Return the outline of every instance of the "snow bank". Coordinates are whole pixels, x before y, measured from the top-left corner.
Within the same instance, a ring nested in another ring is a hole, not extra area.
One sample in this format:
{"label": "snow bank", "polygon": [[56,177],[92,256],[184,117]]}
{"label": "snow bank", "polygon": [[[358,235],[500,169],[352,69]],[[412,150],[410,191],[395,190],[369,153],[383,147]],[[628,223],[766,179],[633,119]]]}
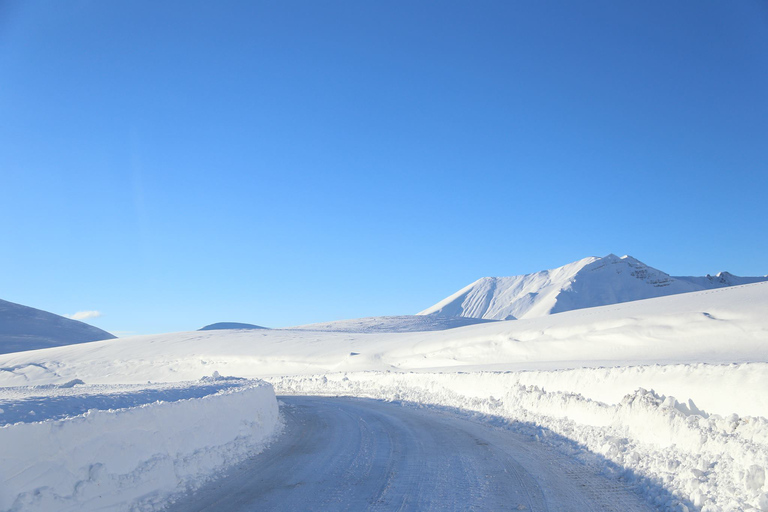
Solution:
{"label": "snow bank", "polygon": [[278,428],[278,407],[272,386],[264,382],[241,380],[238,386],[227,386],[210,395],[167,402],[161,401],[128,408],[104,410],[92,409],[78,416],[27,423],[15,423],[0,427],[0,443],[3,459],[0,469],[0,511],[114,511],[159,509],[175,494],[196,488],[216,471],[261,450]]}
{"label": "snow bank", "polygon": [[[768,468],[768,422],[767,418],[711,415],[701,411],[693,403],[683,404],[671,397],[640,388],[615,404],[608,404],[586,398],[580,394],[546,390],[534,385],[509,384],[509,374],[449,374],[360,372],[312,376],[286,377],[271,379],[278,393],[296,394],[348,395],[453,407],[511,420],[510,428],[529,431],[544,428],[547,432],[536,434],[542,441],[558,444],[558,436],[546,435],[549,431],[570,440],[590,451],[577,453],[579,457],[591,458],[595,453],[621,468],[620,478],[631,482],[662,510],[676,511],[699,510],[706,512],[750,510],[768,510],[768,488],[765,481]],[[677,498],[672,500],[660,488],[671,491]]]}
{"label": "snow bank", "polygon": [[466,375],[455,384],[455,391],[480,397],[501,396],[510,388],[518,385],[529,386],[534,385],[552,391],[576,393],[590,399],[610,404],[618,404],[626,396],[639,388],[652,389],[658,392],[694,402],[696,407],[706,412],[725,416],[736,413],[742,416],[757,416],[768,417],[768,393],[759,392],[768,389],[768,364],[759,362],[735,364],[701,364],[646,365],[590,368],[579,368],[549,371],[537,370],[506,372],[479,371]]}

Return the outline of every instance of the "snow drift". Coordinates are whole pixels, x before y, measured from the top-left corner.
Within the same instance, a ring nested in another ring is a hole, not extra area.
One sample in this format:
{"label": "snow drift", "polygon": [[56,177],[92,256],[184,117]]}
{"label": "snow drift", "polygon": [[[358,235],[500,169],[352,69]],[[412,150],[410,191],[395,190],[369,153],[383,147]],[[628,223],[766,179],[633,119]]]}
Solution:
{"label": "snow drift", "polygon": [[[225,380],[213,385],[218,391],[200,398],[183,398],[185,387],[176,385],[176,401],[158,401],[134,407],[115,409],[92,409],[81,415],[28,423],[22,422],[0,426],[3,462],[0,466],[0,511],[72,511],[95,510],[114,511],[159,509],[174,494],[195,488],[217,471],[259,451],[278,428],[278,407],[272,387],[262,381]],[[89,402],[86,388],[78,391],[83,402]],[[193,394],[198,385],[190,384],[187,389]],[[44,393],[46,388],[38,388],[37,393]]]}

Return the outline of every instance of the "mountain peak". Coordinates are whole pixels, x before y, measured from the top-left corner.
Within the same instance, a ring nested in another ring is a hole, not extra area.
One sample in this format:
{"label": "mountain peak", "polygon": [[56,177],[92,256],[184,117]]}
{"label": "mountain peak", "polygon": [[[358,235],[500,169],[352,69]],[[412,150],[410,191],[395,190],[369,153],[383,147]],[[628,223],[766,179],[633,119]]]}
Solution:
{"label": "mountain peak", "polygon": [[620,257],[612,253],[602,257],[588,257],[557,268],[519,276],[482,278],[418,314],[421,315],[454,316],[499,320],[506,320],[537,317],[566,311],[715,288],[768,280],[766,277],[741,278],[723,271],[715,277],[673,277],[628,255]]}

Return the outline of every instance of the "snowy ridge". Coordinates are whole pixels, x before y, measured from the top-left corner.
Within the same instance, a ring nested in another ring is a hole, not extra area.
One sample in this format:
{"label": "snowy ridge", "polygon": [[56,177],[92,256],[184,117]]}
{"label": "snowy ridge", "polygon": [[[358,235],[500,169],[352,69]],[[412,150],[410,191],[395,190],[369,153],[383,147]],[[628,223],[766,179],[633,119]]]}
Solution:
{"label": "snowy ridge", "polygon": [[598,258],[590,257],[556,269],[542,271],[532,274],[508,277],[485,277],[478,280],[433,306],[417,314],[419,315],[458,316],[463,317],[508,320],[522,318],[533,309],[531,316],[540,316],[548,313],[554,307],[558,294],[566,283],[573,279],[576,274],[585,267],[595,262]]}
{"label": "snowy ridge", "polygon": [[[631,482],[660,510],[683,512],[693,509],[705,511],[768,509],[768,489],[765,484],[768,461],[768,418],[710,415],[701,411],[691,402],[683,405],[673,398],[642,389],[629,394],[616,404],[604,404],[574,393],[550,392],[536,386],[500,385],[506,374],[403,374],[366,372],[277,378],[271,380],[279,393],[357,396],[449,407],[491,415],[487,420],[497,422],[496,418],[508,419],[507,427],[530,434],[540,441],[551,443],[589,463],[606,464],[593,454],[599,454],[622,470],[615,477]],[[647,482],[659,483],[676,497],[672,499]],[[576,444],[562,443],[553,433]]]}
{"label": "snowy ridge", "polygon": [[735,276],[727,272],[720,272],[714,276],[709,275],[701,277],[689,276],[679,276],[675,279],[688,281],[705,289],[708,289],[749,284],[766,281],[768,280],[768,276],[750,277],[743,277]]}
{"label": "snowy ridge", "polygon": [[234,322],[217,322],[219,323],[210,324],[198,329],[199,331],[214,330],[223,330],[227,329],[231,330],[246,329],[268,329],[265,327],[253,324]]}
{"label": "snowy ridge", "polygon": [[612,254],[601,258],[591,257],[554,269],[519,276],[482,278],[418,314],[427,315],[505,320],[539,317],[561,312],[690,292],[767,281],[768,277],[738,277],[723,271],[714,277],[673,277],[649,266],[629,256],[620,257]]}
{"label": "snowy ridge", "polygon": [[114,339],[114,335],[85,323],[67,318],[44,311],[6,301],[0,299],[0,353],[7,353],[38,349],[101,340]]}
{"label": "snowy ridge", "polygon": [[[73,512],[85,510],[160,510],[173,494],[196,488],[218,470],[259,452],[278,428],[278,407],[272,387],[262,381],[211,381],[175,386],[175,401],[158,401],[134,407],[115,409],[91,409],[80,415],[42,421],[8,424],[0,427],[0,444],[3,448],[3,463],[0,467],[0,510]],[[76,393],[85,405],[89,400],[89,386],[76,386]],[[196,391],[201,385],[211,387],[212,394],[199,397]],[[125,389],[121,387],[118,403],[127,399]],[[45,390],[38,388],[30,393],[42,394]]]}
{"label": "snowy ridge", "polygon": [[458,317],[450,317],[407,315],[395,316],[369,317],[363,318],[310,324],[292,327],[285,329],[296,330],[361,333],[392,333],[438,331],[482,323],[492,322],[492,320]]}

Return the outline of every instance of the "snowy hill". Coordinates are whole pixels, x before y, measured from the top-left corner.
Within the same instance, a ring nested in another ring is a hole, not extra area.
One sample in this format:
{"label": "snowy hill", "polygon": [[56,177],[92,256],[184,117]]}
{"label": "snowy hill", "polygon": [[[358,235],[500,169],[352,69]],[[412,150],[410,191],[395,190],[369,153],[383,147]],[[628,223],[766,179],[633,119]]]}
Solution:
{"label": "snowy hill", "polygon": [[692,277],[674,277],[647,265],[630,256],[620,257],[610,254],[602,258],[589,257],[552,270],[545,270],[531,274],[508,277],[484,277],[418,314],[445,317],[460,317],[505,320],[539,317],[567,311],[690,292],[768,281],[768,276],[742,278],[723,271],[716,276]]}
{"label": "snowy hill", "polygon": [[0,300],[0,353],[8,353],[95,341],[111,339],[116,338],[112,334],[82,322],[70,319],[37,309],[6,301]]}
{"label": "snowy hill", "polygon": [[207,325],[199,329],[199,331],[214,330],[220,330],[227,329],[231,330],[246,329],[268,329],[265,327],[252,324],[233,322],[219,322],[213,324]]}
{"label": "snowy hill", "polygon": [[[270,376],[320,374],[335,371],[510,371],[557,370],[583,367],[768,362],[765,334],[768,330],[768,283],[758,283],[573,311],[512,322],[490,322],[431,332],[375,333],[327,332],[282,329],[198,331],[127,337],[118,340],[75,345],[0,356],[0,386],[63,384],[78,379],[90,384],[163,382],[198,379],[215,371],[221,374],[259,379]],[[626,387],[598,385],[601,400],[610,392],[615,400],[636,389],[635,383]],[[768,397],[745,395],[741,401],[754,405],[759,402],[768,417]],[[694,388],[678,395],[692,397],[696,387],[709,389],[707,382],[685,380]],[[703,397],[695,396],[710,409],[716,409],[711,396],[701,393]],[[735,399],[729,394],[721,407],[732,407]]]}
{"label": "snowy hill", "polygon": [[437,331],[451,329],[481,323],[492,322],[493,320],[478,319],[473,318],[407,315],[395,316],[368,317],[364,318],[309,324],[288,328],[292,330],[301,330],[335,332],[364,333],[391,333]]}
{"label": "snowy hill", "polygon": [[[117,510],[155,510],[139,502],[147,496],[157,500],[182,487],[196,484],[221,468],[217,460],[239,461],[255,452],[242,444],[244,426],[249,426],[246,439],[256,451],[276,425],[277,407],[272,388],[242,378],[267,378],[279,394],[340,395],[375,398],[464,410],[479,421],[504,419],[526,430],[531,442],[550,442],[589,464],[604,464],[607,473],[638,482],[638,490],[664,511],[697,510],[765,510],[764,470],[768,463],[768,354],[766,350],[768,283],[754,283],[578,310],[511,322],[487,322],[434,332],[364,333],[283,329],[199,331],[143,336],[0,355],[0,426],[4,463],[0,469],[0,510],[39,496],[51,498],[23,510],[105,510],[101,497],[125,504]],[[674,501],[644,485],[646,481],[661,482]],[[210,386],[232,387],[221,394]]]}

